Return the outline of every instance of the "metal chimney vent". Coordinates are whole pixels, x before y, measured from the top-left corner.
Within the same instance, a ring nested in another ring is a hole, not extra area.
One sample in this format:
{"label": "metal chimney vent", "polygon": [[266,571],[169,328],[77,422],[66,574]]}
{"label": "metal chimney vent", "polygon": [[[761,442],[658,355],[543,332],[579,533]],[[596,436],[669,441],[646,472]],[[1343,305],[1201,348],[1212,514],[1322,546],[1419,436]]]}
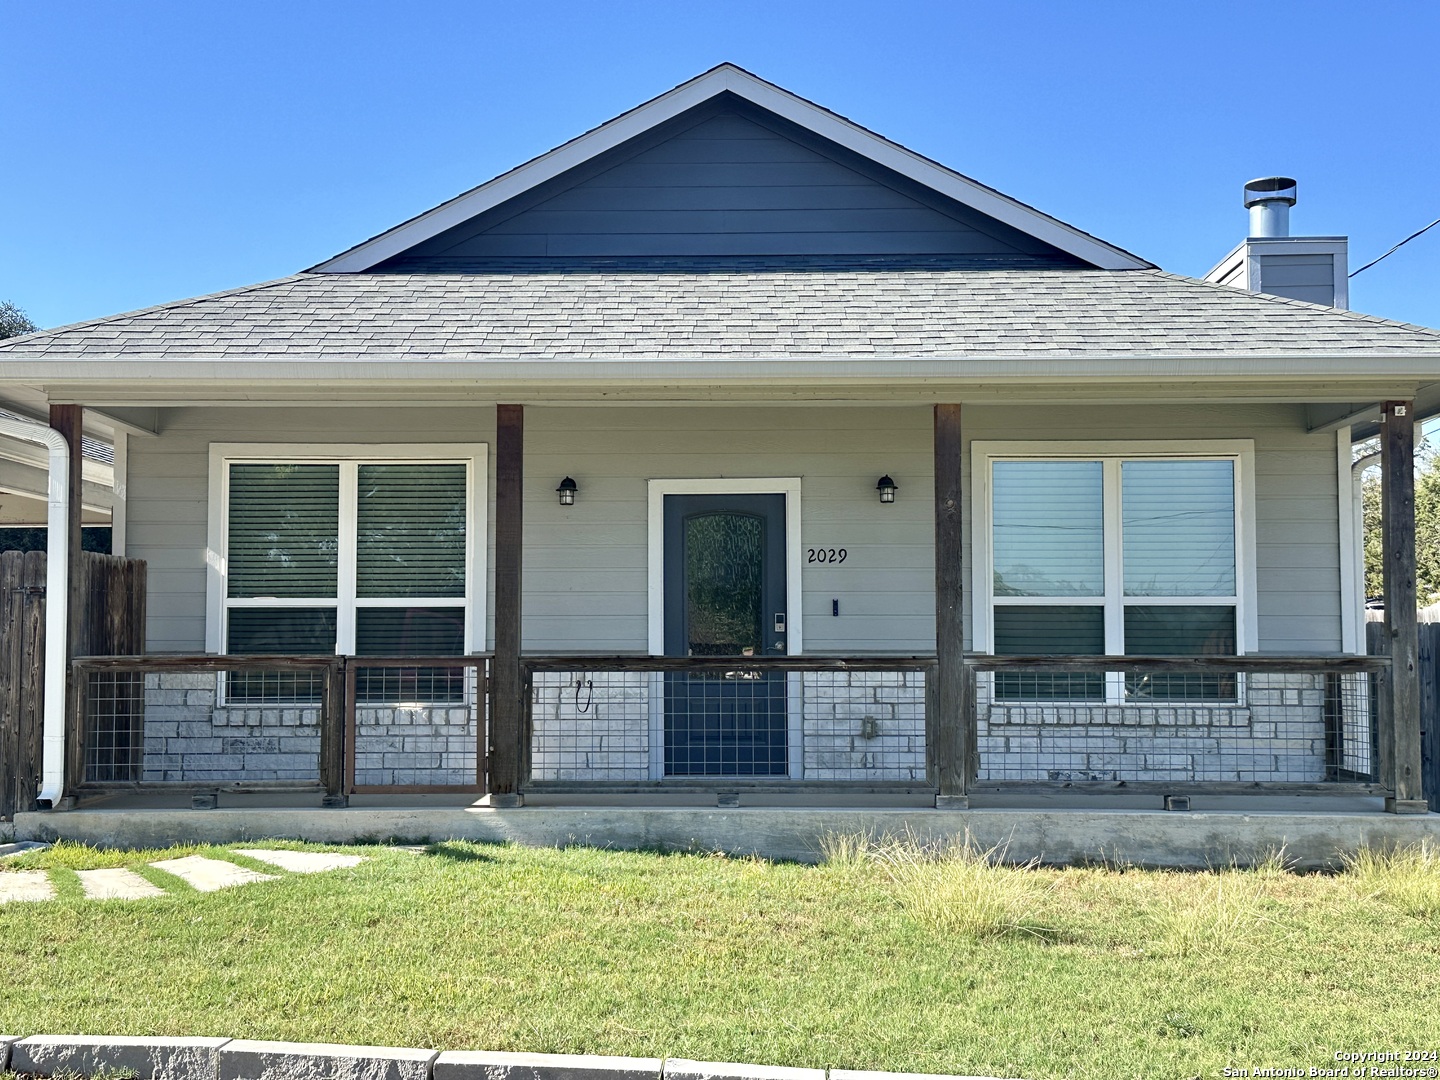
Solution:
{"label": "metal chimney vent", "polygon": [[1342,236],[1290,236],[1289,231],[1289,208],[1296,203],[1296,181],[1291,177],[1276,176],[1257,178],[1244,185],[1244,204],[1249,212],[1249,235],[1204,276],[1206,281],[1273,296],[1343,309],[1348,308],[1348,240]]}
{"label": "metal chimney vent", "polygon": [[1289,233],[1288,215],[1290,207],[1296,203],[1296,180],[1288,177],[1277,176],[1254,179],[1244,186],[1244,205],[1250,212],[1250,236],[1260,238],[1288,237]]}

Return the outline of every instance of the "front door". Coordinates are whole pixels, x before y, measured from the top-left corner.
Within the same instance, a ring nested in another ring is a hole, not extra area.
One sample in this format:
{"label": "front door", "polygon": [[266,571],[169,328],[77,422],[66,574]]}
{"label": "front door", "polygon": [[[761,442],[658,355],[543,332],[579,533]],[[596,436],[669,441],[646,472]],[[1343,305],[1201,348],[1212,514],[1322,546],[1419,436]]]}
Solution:
{"label": "front door", "polygon": [[782,673],[746,669],[739,658],[786,655],[785,496],[781,494],[664,496],[665,656],[737,657],[734,670],[666,674],[664,697],[664,771],[667,776],[783,776],[788,774],[786,676]]}

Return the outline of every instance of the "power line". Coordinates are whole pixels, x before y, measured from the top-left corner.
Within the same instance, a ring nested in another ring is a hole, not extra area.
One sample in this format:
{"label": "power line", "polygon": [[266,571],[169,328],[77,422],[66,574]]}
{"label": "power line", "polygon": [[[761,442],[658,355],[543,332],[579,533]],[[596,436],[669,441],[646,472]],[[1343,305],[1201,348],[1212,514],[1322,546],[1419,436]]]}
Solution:
{"label": "power line", "polygon": [[1406,244],[1440,223],[1440,218],[1437,219],[1398,243],[1380,256],[1348,275],[1350,279],[1375,265]]}

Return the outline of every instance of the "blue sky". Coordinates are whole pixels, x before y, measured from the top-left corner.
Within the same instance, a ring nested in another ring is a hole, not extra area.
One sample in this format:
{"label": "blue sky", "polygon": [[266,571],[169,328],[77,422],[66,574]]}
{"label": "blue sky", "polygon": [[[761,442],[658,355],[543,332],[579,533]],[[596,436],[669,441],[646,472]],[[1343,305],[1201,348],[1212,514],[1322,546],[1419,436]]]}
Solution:
{"label": "blue sky", "polygon": [[[728,59],[920,152],[1179,273],[1201,275],[1245,233],[1240,187],[1252,177],[1282,172],[1300,179],[1294,233],[1350,235],[1352,270],[1440,215],[1439,82],[1440,5],[1431,3],[1029,2],[1007,3],[827,2],[436,2],[0,0],[0,208],[0,293],[48,327],[281,276],[314,264]],[[1440,327],[1440,227],[1352,281],[1352,307],[1381,315]]]}

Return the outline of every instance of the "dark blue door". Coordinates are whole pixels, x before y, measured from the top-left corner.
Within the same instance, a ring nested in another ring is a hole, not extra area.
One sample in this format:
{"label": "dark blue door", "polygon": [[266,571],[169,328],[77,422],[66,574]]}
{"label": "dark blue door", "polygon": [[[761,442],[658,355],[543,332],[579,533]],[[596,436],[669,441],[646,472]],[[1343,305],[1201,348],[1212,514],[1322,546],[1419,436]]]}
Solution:
{"label": "dark blue door", "polygon": [[736,657],[733,670],[665,676],[665,774],[669,776],[783,776],[788,774],[786,675],[744,667],[743,658],[786,654],[785,501],[781,494],[751,495],[666,495],[664,506],[665,653],[669,656]]}

